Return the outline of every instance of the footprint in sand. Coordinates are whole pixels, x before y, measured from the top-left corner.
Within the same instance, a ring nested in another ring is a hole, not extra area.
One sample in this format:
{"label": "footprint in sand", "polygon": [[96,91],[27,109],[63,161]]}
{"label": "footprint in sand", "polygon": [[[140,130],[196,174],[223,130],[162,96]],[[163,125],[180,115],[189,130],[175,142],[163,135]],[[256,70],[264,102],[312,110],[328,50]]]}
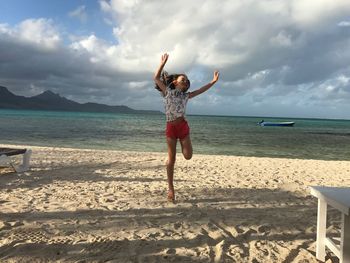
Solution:
{"label": "footprint in sand", "polygon": [[121,242],[126,242],[124,241],[112,240],[108,238],[100,237],[91,237],[86,241],[88,241],[88,245],[84,248],[84,251],[89,252],[96,252],[100,253],[103,251],[110,252],[108,251],[113,251],[113,253],[115,253],[119,250],[121,249]]}
{"label": "footprint in sand", "polygon": [[177,254],[176,253],[176,249],[172,248],[168,249],[167,248],[166,254],[171,255]]}
{"label": "footprint in sand", "polygon": [[18,229],[14,231],[10,234],[9,238],[10,242],[23,241],[27,243],[37,243],[37,244],[41,243],[45,243],[49,240],[48,233],[45,231],[41,229]]}

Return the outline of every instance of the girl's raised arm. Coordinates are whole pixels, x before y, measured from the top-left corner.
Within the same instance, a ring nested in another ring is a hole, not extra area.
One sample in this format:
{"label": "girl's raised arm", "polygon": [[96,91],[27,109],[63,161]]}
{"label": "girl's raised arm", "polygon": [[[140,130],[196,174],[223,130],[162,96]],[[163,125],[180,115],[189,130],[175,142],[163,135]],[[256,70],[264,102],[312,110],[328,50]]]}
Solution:
{"label": "girl's raised arm", "polygon": [[161,73],[168,59],[169,55],[166,53],[162,55],[160,64],[156,72],[155,73],[154,77],[154,81],[158,87],[162,90],[163,95],[165,95],[166,91],[166,87],[164,83],[160,80]]}
{"label": "girl's raised arm", "polygon": [[189,93],[189,98],[192,98],[196,96],[201,94],[206,91],[210,88],[218,81],[219,77],[219,71],[214,71],[214,75],[212,81],[207,84],[199,89],[198,89],[194,91]]}

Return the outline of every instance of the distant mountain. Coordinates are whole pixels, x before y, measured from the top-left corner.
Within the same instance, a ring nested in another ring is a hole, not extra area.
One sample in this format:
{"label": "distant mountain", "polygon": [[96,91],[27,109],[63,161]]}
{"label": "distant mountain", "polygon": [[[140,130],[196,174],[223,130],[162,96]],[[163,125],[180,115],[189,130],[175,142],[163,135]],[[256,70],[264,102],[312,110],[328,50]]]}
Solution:
{"label": "distant mountain", "polygon": [[162,114],[160,111],[135,110],[126,106],[112,106],[101,104],[91,102],[82,104],[68,99],[50,91],[46,91],[36,96],[30,97],[18,96],[10,92],[6,87],[0,86],[0,109],[20,109],[41,110],[64,111],[96,112],[121,113],[135,113]]}

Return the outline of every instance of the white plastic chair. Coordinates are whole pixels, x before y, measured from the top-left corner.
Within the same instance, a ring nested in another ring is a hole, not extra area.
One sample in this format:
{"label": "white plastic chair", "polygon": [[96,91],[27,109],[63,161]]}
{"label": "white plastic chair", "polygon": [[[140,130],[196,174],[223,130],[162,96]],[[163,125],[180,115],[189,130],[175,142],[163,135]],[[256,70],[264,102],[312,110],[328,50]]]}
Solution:
{"label": "white plastic chair", "polygon": [[[11,166],[18,173],[24,172],[30,169],[30,159],[32,151],[29,149],[25,149],[5,148],[0,148],[0,166]],[[18,155],[20,154],[24,155],[23,156],[22,162],[20,165],[16,165],[12,162],[11,157],[12,156]]]}

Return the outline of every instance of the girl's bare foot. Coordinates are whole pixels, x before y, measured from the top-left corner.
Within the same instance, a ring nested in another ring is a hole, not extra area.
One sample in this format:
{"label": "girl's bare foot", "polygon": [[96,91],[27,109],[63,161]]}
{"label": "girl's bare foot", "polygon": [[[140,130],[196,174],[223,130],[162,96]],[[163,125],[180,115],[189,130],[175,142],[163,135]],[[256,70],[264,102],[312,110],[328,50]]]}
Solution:
{"label": "girl's bare foot", "polygon": [[168,198],[167,196],[168,201],[173,202],[174,204],[175,200],[175,194],[173,189],[169,189],[168,194]]}

